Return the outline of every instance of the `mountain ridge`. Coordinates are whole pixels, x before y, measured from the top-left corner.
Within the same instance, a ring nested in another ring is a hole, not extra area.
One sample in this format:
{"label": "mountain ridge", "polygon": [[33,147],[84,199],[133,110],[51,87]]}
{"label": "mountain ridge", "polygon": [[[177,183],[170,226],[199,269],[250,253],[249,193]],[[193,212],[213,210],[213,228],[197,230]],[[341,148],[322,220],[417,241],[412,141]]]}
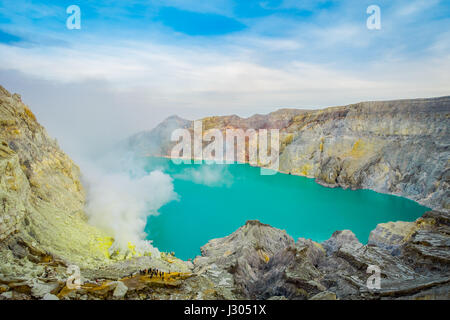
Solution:
{"label": "mountain ridge", "polygon": [[[450,156],[449,134],[450,122],[450,96],[443,97],[364,102],[315,110],[281,109],[265,115],[256,115],[246,118],[235,116],[215,116],[202,118],[204,135],[209,129],[218,129],[225,133],[226,128],[245,129],[280,129],[280,164],[279,171],[314,178],[320,184],[331,187],[360,188],[371,189],[378,192],[403,196],[435,209],[449,210],[450,206],[449,200],[450,170],[448,160]],[[176,121],[169,117],[153,129],[139,136],[139,133],[129,139],[129,147],[139,155],[155,155],[170,156],[170,151],[175,143],[170,141],[170,131],[181,127],[193,131],[193,121],[183,119],[178,117]]]}

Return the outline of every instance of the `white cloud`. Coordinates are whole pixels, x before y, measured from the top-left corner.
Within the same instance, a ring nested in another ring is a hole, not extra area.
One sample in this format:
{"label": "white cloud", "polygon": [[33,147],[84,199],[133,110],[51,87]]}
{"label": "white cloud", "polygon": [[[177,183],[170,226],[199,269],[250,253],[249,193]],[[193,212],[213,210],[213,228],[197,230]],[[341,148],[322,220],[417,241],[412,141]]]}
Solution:
{"label": "white cloud", "polygon": [[441,2],[440,0],[412,0],[405,3],[401,3],[398,7],[396,14],[401,17],[404,16],[416,15],[417,14],[422,13],[426,10],[435,6]]}
{"label": "white cloud", "polygon": [[[432,57],[428,59],[412,60],[378,61],[362,64],[368,71],[349,69],[345,66],[339,66],[339,62],[319,63],[306,62],[294,55],[288,61],[268,61],[258,52],[268,45],[295,48],[295,41],[278,42],[260,38],[255,40],[245,50],[235,49],[234,44],[225,44],[217,48],[184,47],[154,44],[141,44],[133,42],[118,45],[110,44],[82,45],[69,48],[63,47],[45,48],[25,48],[0,45],[0,61],[8,61],[9,67],[40,78],[68,83],[94,79],[104,79],[120,92],[147,92],[160,101],[176,103],[181,100],[186,104],[199,107],[211,104],[210,96],[217,93],[221,98],[228,93],[231,99],[238,94],[254,94],[253,101],[244,101],[257,112],[257,106],[271,104],[275,106],[285,103],[292,105],[301,104],[310,90],[316,94],[321,90],[330,94],[336,89],[343,90],[354,99],[361,99],[357,91],[374,92],[366,98],[377,98],[386,86],[399,88],[419,85],[424,96],[431,87],[442,87],[445,83],[434,83],[436,70],[426,67],[420,68],[423,80],[410,77],[410,65],[433,59],[447,66],[445,57]],[[336,29],[329,38],[333,39],[336,33],[348,41],[357,33],[354,29],[345,27]],[[390,72],[381,74],[371,66],[386,70],[393,68],[403,72],[392,77]],[[317,97],[318,105],[334,101],[332,96],[324,101]],[[223,106],[231,101],[214,101],[214,105]],[[385,82],[388,78],[399,79],[397,83]],[[326,31],[321,31],[319,36],[325,38]],[[325,47],[333,45],[329,43],[322,43]],[[405,94],[399,89],[398,96]],[[314,100],[309,96],[308,103]],[[280,94],[287,97],[279,99]]]}

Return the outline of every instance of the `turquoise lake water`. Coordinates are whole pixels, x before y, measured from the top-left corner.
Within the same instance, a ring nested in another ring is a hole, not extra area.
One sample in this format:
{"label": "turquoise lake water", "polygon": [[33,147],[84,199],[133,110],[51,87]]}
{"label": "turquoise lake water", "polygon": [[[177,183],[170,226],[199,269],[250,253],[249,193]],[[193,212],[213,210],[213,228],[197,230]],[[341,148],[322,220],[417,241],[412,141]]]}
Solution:
{"label": "turquoise lake water", "polygon": [[319,242],[327,240],[335,230],[351,229],[362,243],[367,243],[370,231],[379,223],[391,221],[414,221],[429,209],[405,198],[377,193],[369,190],[347,190],[323,187],[308,178],[278,173],[274,175],[260,175],[260,169],[244,164],[225,165],[189,164],[174,165],[169,159],[153,158],[148,161],[147,170],[159,169],[172,176],[175,190],[180,199],[168,203],[159,210],[160,215],[148,217],[146,229],[148,236],[161,251],[169,252],[174,251],[177,257],[184,259],[193,258],[200,254],[200,247],[212,239],[227,236],[243,225],[247,220],[256,219],[277,228],[283,229],[296,240],[299,236]]}

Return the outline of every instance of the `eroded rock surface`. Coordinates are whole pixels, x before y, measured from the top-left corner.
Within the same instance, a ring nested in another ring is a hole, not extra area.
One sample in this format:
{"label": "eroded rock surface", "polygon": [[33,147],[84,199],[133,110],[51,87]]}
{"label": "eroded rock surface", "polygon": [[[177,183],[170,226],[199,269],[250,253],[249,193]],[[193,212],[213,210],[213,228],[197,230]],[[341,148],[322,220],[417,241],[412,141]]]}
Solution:
{"label": "eroded rock surface", "polygon": [[50,298],[61,290],[70,275],[67,271],[68,266],[75,265],[80,268],[83,281],[117,280],[144,269],[153,268],[166,272],[176,272],[189,273],[189,268],[186,263],[173,257],[137,257],[123,261],[115,261],[109,257],[107,244],[111,237],[107,233],[88,224],[84,211],[85,193],[80,181],[80,170],[60,148],[55,140],[49,137],[46,131],[37,121],[35,116],[17,94],[12,94],[0,86],[0,282],[1,298],[26,299]]}
{"label": "eroded rock surface", "polygon": [[[300,237],[296,242],[283,231],[255,221],[249,221],[230,236],[212,240],[202,248],[202,256],[194,259],[195,272],[215,275],[211,278],[216,285],[227,287],[240,297],[255,299],[277,299],[281,297],[289,299],[372,299],[389,298],[400,299],[413,298],[450,299],[450,265],[448,260],[450,233],[447,213],[432,211],[415,221],[416,231],[405,236],[401,245],[396,237],[394,241],[398,251],[394,254],[384,246],[393,240],[386,232],[384,238],[378,233],[378,239],[384,245],[380,247],[374,244],[362,245],[356,238],[352,232],[347,230],[334,233],[330,239],[320,244]],[[372,272],[367,273],[369,266],[377,266],[381,272],[380,289],[371,289],[366,283]]]}

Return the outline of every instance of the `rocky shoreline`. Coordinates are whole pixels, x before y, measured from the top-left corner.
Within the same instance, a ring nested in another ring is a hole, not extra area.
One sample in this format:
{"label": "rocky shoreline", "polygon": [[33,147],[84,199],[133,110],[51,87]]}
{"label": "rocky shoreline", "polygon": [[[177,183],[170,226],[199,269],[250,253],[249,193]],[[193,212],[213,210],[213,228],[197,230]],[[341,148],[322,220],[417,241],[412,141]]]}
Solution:
{"label": "rocky shoreline", "polygon": [[[415,108],[404,107],[405,101],[384,103],[387,111],[402,109],[385,129],[400,128],[400,132],[368,139],[367,130],[378,130],[380,136],[382,127],[369,126],[374,120],[370,111],[375,106],[363,104],[321,111],[280,111],[267,116],[256,116],[243,120],[237,117],[217,117],[210,119],[206,125],[280,127],[285,137],[294,134],[289,144],[284,145],[282,153],[282,167],[335,186],[367,187],[375,190],[401,194],[408,193],[411,198],[431,204],[435,210],[426,213],[414,222],[392,222],[379,225],[372,231],[368,245],[362,245],[350,230],[336,231],[329,240],[319,243],[301,238],[295,240],[283,231],[257,221],[250,221],[227,237],[211,240],[201,248],[201,254],[192,261],[182,261],[168,254],[115,259],[108,252],[109,237],[105,232],[89,225],[84,211],[85,195],[78,168],[37,121],[34,115],[17,94],[12,94],[0,86],[0,196],[2,200],[0,211],[0,300],[21,299],[257,299],[450,299],[450,218],[448,210],[448,98],[427,99],[414,102]],[[168,140],[155,151],[141,148],[164,138],[167,130],[177,126],[189,127],[190,122],[177,118],[171,118],[149,134],[142,133],[132,139],[132,146],[142,151],[167,155]],[[67,287],[69,265],[79,266],[82,284],[77,290]],[[381,271],[380,289],[369,289],[367,267],[376,265]],[[151,277],[140,272],[152,268],[165,273],[159,277]],[[323,136],[323,146],[316,145],[309,151],[312,141]],[[407,143],[424,148],[417,151],[404,149]],[[412,121],[407,125],[399,124],[398,119],[405,121],[405,114]],[[346,116],[356,113],[351,119],[359,123],[349,124]],[[304,151],[310,158],[299,158],[298,154]],[[300,170],[309,162],[311,166],[304,172]],[[380,170],[386,163],[390,164],[389,170]],[[421,166],[416,176],[411,173]],[[332,176],[338,166],[339,174]]]}
{"label": "rocky shoreline", "polygon": [[[417,220],[399,228],[394,235],[391,231],[396,228],[380,225],[371,234],[368,245],[362,245],[350,230],[336,231],[330,239],[320,244],[301,237],[295,241],[283,231],[273,228],[258,221],[250,221],[226,238],[212,240],[202,248],[202,255],[194,260],[195,272],[210,274],[211,279],[234,293],[238,298],[265,299],[430,299],[450,299],[450,260],[449,244],[450,218],[448,214],[432,211]],[[378,266],[381,271],[380,289],[368,289],[366,282],[369,276],[366,269],[372,265]]]}

